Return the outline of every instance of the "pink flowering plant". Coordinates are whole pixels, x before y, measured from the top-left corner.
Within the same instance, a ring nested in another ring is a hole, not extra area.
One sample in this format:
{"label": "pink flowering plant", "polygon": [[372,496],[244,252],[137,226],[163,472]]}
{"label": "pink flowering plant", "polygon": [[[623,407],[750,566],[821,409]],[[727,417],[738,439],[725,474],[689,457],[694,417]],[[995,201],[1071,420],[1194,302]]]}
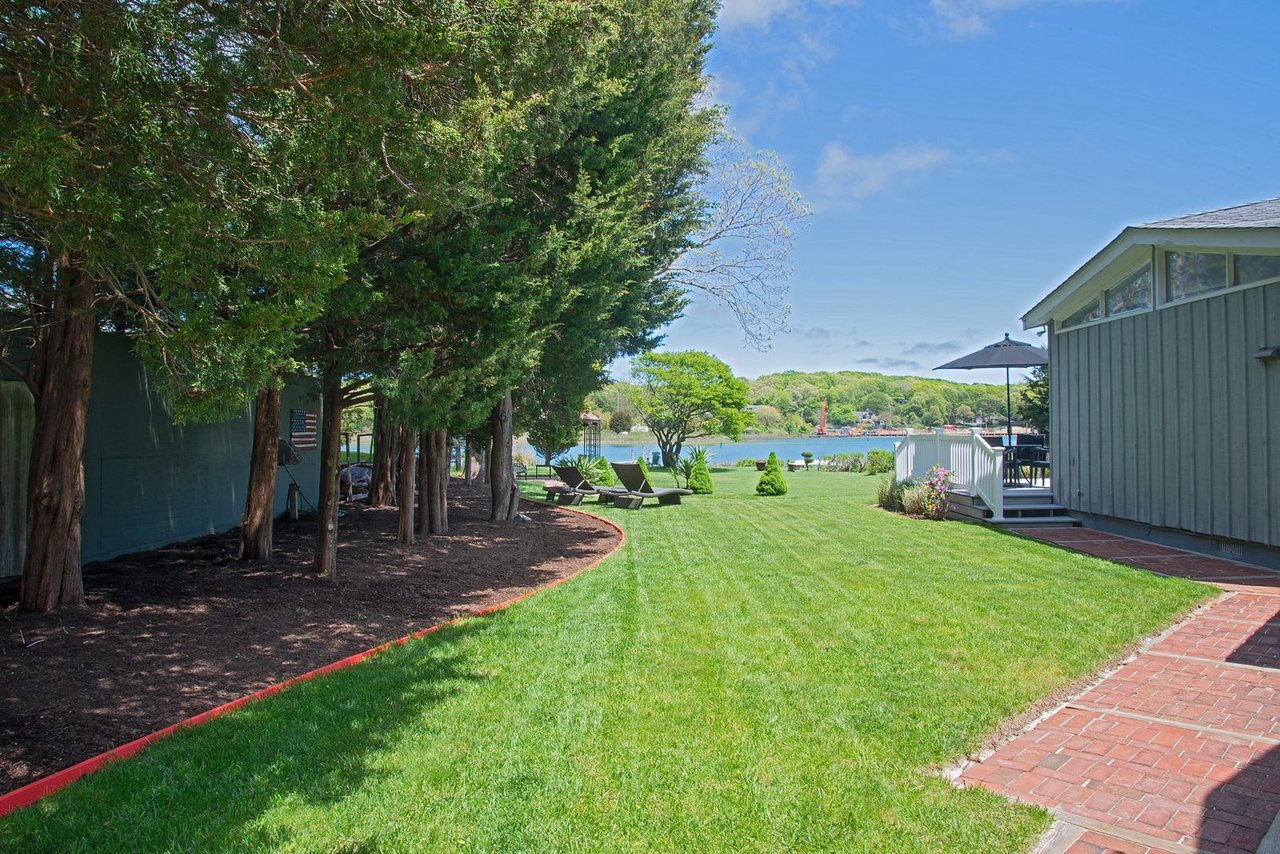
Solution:
{"label": "pink flowering plant", "polygon": [[936,466],[931,469],[920,485],[921,494],[922,514],[928,518],[938,520],[944,519],[952,508],[948,498],[949,483],[952,473],[941,466]]}

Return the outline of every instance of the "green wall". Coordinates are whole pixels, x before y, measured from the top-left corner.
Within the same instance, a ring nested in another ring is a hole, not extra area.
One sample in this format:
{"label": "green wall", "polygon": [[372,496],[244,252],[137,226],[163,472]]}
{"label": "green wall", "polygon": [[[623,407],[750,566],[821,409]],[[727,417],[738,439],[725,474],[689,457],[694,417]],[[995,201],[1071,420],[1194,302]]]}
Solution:
{"label": "green wall", "polygon": [[[85,455],[86,501],[83,525],[82,560],[88,562],[148,549],[236,527],[240,522],[247,483],[252,431],[252,404],[247,404],[235,417],[221,423],[175,426],[164,401],[151,390],[146,374],[123,335],[100,334],[95,344],[95,359]],[[288,438],[290,408],[320,410],[314,382],[300,379],[287,384],[283,394],[281,436]],[[301,464],[289,467],[307,499],[316,502],[319,477],[319,451],[303,451]],[[276,512],[284,512],[289,476],[282,468],[277,481]],[[0,446],[0,470],[23,449]]]}

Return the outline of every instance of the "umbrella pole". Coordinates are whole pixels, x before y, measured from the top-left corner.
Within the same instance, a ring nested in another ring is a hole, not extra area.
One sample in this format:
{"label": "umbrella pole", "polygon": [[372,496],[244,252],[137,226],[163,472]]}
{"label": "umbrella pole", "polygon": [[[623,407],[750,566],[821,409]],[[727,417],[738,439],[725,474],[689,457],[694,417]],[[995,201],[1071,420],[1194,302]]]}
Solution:
{"label": "umbrella pole", "polygon": [[1012,446],[1011,413],[1011,396],[1010,373],[1010,368],[1006,366],[1006,380],[1007,414],[1007,444]]}

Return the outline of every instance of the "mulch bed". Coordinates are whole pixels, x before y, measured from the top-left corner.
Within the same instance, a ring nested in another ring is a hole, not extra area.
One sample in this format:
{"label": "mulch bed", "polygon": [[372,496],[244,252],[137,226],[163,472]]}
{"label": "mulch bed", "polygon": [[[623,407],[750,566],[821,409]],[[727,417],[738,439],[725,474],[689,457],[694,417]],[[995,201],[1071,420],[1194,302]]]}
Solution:
{"label": "mulch bed", "polygon": [[235,531],[86,566],[84,578],[89,609],[47,616],[18,612],[15,586],[0,588],[0,794],[172,723],[386,641],[507,600],[580,570],[612,550],[620,537],[611,527],[583,515],[523,501],[522,509],[533,521],[508,525],[488,523],[488,487],[466,487],[456,481],[450,485],[450,533],[407,547],[395,543],[395,510],[348,505],[340,526],[338,581],[330,582],[311,573],[314,521],[276,523],[275,560],[271,565],[245,566],[233,560],[238,541]]}

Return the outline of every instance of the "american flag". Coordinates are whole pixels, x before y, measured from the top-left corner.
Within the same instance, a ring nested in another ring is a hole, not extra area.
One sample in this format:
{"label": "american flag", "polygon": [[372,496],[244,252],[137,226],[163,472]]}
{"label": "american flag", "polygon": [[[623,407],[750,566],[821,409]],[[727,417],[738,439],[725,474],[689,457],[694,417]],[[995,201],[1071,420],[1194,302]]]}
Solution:
{"label": "american flag", "polygon": [[317,446],[317,414],[313,411],[293,409],[290,416],[290,441],[298,450],[315,450]]}

